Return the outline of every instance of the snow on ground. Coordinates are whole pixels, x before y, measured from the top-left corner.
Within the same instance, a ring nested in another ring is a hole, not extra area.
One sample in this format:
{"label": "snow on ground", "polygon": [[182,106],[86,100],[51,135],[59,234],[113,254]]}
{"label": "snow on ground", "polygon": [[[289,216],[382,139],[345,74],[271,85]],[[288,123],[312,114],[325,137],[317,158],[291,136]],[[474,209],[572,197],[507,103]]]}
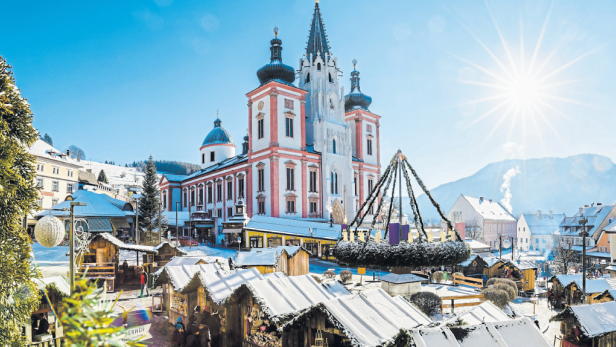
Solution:
{"label": "snow on ground", "polygon": [[136,185],[141,186],[146,173],[140,171],[136,168],[132,167],[127,167],[84,160],[79,163],[84,166],[82,170],[91,169],[97,178],[101,170],[104,170],[110,185]]}

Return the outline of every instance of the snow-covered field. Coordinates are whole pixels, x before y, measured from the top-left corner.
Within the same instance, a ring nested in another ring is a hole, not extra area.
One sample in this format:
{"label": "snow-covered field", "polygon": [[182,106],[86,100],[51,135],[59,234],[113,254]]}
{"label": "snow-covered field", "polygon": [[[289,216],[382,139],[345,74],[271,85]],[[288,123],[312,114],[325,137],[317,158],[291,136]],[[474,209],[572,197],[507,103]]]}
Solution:
{"label": "snow-covered field", "polygon": [[141,186],[145,175],[145,173],[138,170],[137,168],[106,164],[87,160],[81,161],[81,163],[84,166],[82,170],[91,169],[97,178],[101,170],[104,170],[108,180],[109,184],[116,185],[137,185]]}

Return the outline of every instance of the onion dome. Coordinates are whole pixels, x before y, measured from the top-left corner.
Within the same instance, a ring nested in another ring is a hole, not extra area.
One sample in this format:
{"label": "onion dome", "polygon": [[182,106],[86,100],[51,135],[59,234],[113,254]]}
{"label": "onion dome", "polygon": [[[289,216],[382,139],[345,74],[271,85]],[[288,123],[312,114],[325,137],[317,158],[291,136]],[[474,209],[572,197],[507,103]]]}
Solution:
{"label": "onion dome", "polygon": [[259,80],[262,85],[270,81],[275,80],[292,85],[295,79],[295,72],[293,68],[282,63],[281,53],[282,49],[282,41],[277,38],[278,28],[274,28],[275,38],[270,41],[271,45],[270,49],[271,53],[271,59],[270,63],[264,66],[257,71],[257,75]]}
{"label": "onion dome", "polygon": [[355,69],[357,62],[356,60],[353,60],[354,69],[351,73],[351,92],[345,96],[345,110],[346,112],[350,111],[354,109],[362,109],[368,111],[368,108],[372,102],[372,98],[362,93],[360,89],[360,83],[359,72]]}
{"label": "onion dome", "polygon": [[225,129],[221,127],[221,121],[218,117],[214,123],[214,129],[210,131],[210,132],[206,137],[201,147],[208,145],[219,144],[229,144],[233,145],[234,144],[232,139],[228,133]]}

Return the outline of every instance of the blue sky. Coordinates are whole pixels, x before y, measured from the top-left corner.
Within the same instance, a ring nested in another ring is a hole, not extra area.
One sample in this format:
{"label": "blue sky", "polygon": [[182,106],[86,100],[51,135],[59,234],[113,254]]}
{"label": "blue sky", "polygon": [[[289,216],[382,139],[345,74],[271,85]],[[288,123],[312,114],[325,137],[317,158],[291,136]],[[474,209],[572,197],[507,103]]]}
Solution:
{"label": "blue sky", "polygon": [[[561,157],[581,153],[597,153],[616,159],[615,79],[613,37],[616,30],[616,2],[612,1],[362,1],[322,0],[320,5],[333,53],[338,59],[348,93],[351,61],[357,58],[363,92],[373,97],[371,110],[381,116],[381,147],[382,163],[400,147],[430,187],[467,176],[489,163],[508,158]],[[151,152],[155,158],[198,163],[200,145],[212,126],[218,109],[224,126],[239,146],[247,128],[246,93],[259,86],[255,71],[269,61],[269,43],[274,25],[279,27],[283,46],[283,62],[296,68],[304,49],[315,2],[308,0],[286,1],[155,1],[53,2],[30,3],[17,0],[3,4],[1,55],[13,66],[18,85],[32,106],[35,127],[51,135],[57,148],[64,149],[75,143],[94,161],[114,160],[118,165],[146,158]]]}

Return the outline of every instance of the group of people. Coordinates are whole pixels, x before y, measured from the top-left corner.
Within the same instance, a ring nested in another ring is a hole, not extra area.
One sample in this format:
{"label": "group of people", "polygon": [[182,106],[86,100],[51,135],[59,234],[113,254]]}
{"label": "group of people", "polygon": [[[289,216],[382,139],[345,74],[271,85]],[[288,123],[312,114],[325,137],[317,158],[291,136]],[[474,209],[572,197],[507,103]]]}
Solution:
{"label": "group of people", "polygon": [[206,310],[201,311],[201,307],[197,306],[189,318],[188,326],[185,326],[181,317],[177,320],[171,341],[172,346],[177,347],[206,347],[219,346],[220,320],[216,311],[210,314],[210,312]]}

